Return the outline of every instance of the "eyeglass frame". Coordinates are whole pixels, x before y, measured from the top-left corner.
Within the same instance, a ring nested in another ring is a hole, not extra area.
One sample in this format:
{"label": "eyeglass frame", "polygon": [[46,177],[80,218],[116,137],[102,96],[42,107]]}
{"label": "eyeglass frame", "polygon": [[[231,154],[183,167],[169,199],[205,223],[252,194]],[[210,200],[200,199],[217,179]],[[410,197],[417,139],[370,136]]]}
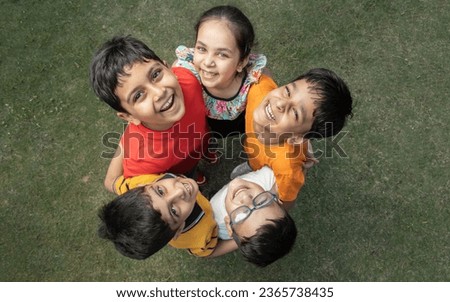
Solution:
{"label": "eyeglass frame", "polygon": [[[232,236],[235,241],[238,245],[239,246],[241,245],[241,241],[238,236],[237,236],[233,227],[235,225],[241,224],[243,222],[249,218],[254,211],[268,206],[278,199],[276,194],[273,193],[269,191],[264,191],[255,196],[252,200],[253,207],[251,208],[245,205],[243,205],[235,209],[231,212],[229,216],[230,218],[230,226],[233,232],[232,231]],[[232,215],[232,213],[241,208],[246,208],[250,210],[249,214],[243,219],[241,220],[237,223],[233,222]],[[271,197],[270,202],[267,203],[262,206],[258,206],[255,202],[255,201],[258,197],[262,195],[263,194],[269,194]]]}

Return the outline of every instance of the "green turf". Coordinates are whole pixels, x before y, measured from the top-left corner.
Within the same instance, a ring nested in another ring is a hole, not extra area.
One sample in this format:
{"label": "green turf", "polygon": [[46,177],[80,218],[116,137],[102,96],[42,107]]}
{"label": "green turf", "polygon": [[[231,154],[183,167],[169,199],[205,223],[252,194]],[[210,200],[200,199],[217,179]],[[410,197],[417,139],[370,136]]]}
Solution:
{"label": "green turf", "polygon": [[[231,1],[248,15],[256,30],[259,51],[267,55],[270,68],[278,84],[285,83],[311,67],[326,67],[334,70],[348,82],[355,100],[354,117],[345,129],[347,134],[336,142],[345,151],[346,157],[338,156],[332,140],[314,142],[316,150],[327,151],[329,156],[312,168],[292,214],[298,226],[299,235],[293,253],[263,270],[244,262],[238,252],[213,260],[196,259],[183,251],[166,248],[145,261],[136,261],[120,256],[111,245],[96,237],[97,209],[113,197],[101,186],[109,160],[100,157],[108,148],[102,144],[102,136],[109,132],[120,132],[123,126],[112,110],[95,98],[88,81],[88,67],[94,51],[114,34],[131,34],[143,40],[169,63],[175,59],[174,50],[178,44],[193,45],[193,21],[203,11],[222,1],[124,1],[0,1],[0,65],[1,126],[0,141],[0,226],[2,233],[0,240],[0,281],[386,281],[450,281],[449,129],[450,65],[447,58],[450,53],[450,3],[444,0],[412,1],[240,1]],[[222,162],[220,167],[208,170],[212,184],[217,186],[227,181],[226,175],[239,160],[235,149],[235,159]]]}

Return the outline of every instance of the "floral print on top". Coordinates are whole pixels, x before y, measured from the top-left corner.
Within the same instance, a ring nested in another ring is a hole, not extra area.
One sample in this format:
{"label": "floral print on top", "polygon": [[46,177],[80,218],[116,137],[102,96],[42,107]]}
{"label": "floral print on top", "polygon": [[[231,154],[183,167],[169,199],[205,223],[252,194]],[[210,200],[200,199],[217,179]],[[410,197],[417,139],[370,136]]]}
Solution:
{"label": "floral print on top", "polygon": [[[213,119],[222,120],[234,120],[245,110],[247,101],[247,95],[251,85],[254,83],[258,82],[264,67],[266,66],[267,60],[265,55],[251,53],[249,59],[249,63],[247,67],[247,75],[243,84],[240,89],[239,93],[232,99],[218,99],[208,94],[203,88],[203,94],[208,117]],[[181,45],[176,50],[176,54],[178,59],[175,66],[179,67],[183,67],[190,70],[197,78],[201,82],[200,77],[193,64],[194,49]]]}

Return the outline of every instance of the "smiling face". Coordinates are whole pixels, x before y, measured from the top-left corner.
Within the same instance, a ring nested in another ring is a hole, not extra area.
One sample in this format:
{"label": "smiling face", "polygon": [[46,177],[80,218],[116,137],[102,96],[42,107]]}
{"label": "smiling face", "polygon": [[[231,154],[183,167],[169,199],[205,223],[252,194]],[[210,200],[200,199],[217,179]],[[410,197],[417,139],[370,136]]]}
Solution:
{"label": "smiling face", "polygon": [[227,98],[230,92],[233,96],[236,92],[235,84],[239,88],[242,78],[236,77],[237,73],[241,72],[248,62],[248,58],[241,60],[240,57],[241,55],[235,38],[232,31],[230,30],[228,22],[223,20],[212,19],[204,22],[199,28],[196,42],[194,50],[194,64],[199,73],[203,85],[207,88],[210,93],[217,96]]}
{"label": "smiling face", "polygon": [[253,123],[254,129],[260,141],[267,145],[284,143],[286,140],[296,143],[300,143],[303,136],[311,129],[314,119],[313,113],[316,107],[314,102],[318,95],[312,91],[306,81],[302,79],[288,84],[273,90],[269,92],[259,106],[254,110],[253,115],[254,120]]}
{"label": "smiling face", "polygon": [[150,184],[145,187],[145,191],[149,195],[153,208],[157,211],[161,213],[161,217],[169,226],[173,230],[179,230],[183,228],[186,219],[188,218],[192,211],[196,201],[196,197],[199,191],[197,183],[193,179],[172,175],[175,177],[165,178],[165,177]]}
{"label": "smiling face", "polygon": [[[256,234],[257,230],[263,225],[269,223],[273,223],[268,219],[273,220],[286,216],[286,212],[282,208],[281,204],[277,199],[277,202],[273,202],[267,206],[253,211],[248,218],[238,224],[234,225],[232,230],[229,224],[229,217],[226,218],[228,231],[230,235],[233,230],[239,238],[245,237],[251,237]],[[265,190],[262,187],[255,183],[239,178],[237,178],[229,183],[228,189],[225,201],[225,207],[228,215],[236,209],[242,206],[246,206],[250,208],[254,208],[253,199]]]}
{"label": "smiling face", "polygon": [[136,63],[131,66],[127,66],[123,71],[127,74],[120,77],[118,85],[115,92],[120,100],[122,106],[128,113],[119,112],[118,116],[127,121],[137,125],[141,123],[148,128],[155,130],[167,130],[183,117],[185,113],[184,97],[180,86],[175,75],[171,71],[170,69],[158,61],[152,60],[146,62]]}

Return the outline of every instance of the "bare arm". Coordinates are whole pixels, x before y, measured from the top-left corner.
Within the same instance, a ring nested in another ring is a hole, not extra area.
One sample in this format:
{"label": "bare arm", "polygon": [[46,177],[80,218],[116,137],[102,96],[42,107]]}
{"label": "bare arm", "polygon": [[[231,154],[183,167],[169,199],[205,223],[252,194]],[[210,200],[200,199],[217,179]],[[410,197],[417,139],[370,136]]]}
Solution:
{"label": "bare arm", "polygon": [[207,257],[208,258],[213,258],[224,255],[237,249],[238,247],[235,241],[233,240],[219,240],[219,241],[215,249],[212,254]]}
{"label": "bare arm", "polygon": [[104,182],[104,184],[107,190],[113,193],[115,193],[114,188],[114,184],[117,178],[123,174],[123,154],[121,144],[119,144],[113,158],[112,159],[108,168]]}
{"label": "bare arm", "polygon": [[264,67],[262,71],[262,73],[272,78],[273,78],[273,74],[272,74],[271,70],[267,69],[269,68]]}

